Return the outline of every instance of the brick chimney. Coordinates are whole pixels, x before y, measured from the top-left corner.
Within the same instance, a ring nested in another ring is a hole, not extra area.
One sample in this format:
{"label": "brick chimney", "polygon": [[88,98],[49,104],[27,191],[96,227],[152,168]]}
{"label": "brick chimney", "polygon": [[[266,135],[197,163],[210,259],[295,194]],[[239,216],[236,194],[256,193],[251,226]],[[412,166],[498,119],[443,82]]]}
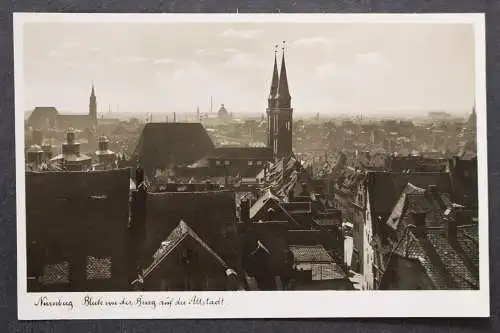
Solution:
{"label": "brick chimney", "polygon": [[426,213],[421,211],[417,212],[413,211],[411,212],[412,222],[415,227],[415,236],[419,238],[424,238],[426,235]]}

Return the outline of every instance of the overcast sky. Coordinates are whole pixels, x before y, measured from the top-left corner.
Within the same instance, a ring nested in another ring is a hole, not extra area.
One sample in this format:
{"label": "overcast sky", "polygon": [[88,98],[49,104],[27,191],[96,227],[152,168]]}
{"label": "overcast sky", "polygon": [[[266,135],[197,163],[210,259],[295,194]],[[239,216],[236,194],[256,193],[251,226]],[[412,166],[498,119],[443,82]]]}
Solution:
{"label": "overcast sky", "polygon": [[464,113],[470,111],[474,100],[474,34],[472,25],[442,24],[404,24],[276,23],[272,24],[170,23],[161,24],[87,23],[27,23],[24,27],[24,92],[25,110],[38,106],[55,106],[62,112],[87,112],[91,81],[95,83],[99,111],[107,110],[110,103],[115,112],[118,104],[120,112],[174,112],[195,111],[198,105],[202,112],[209,110],[211,95],[215,106],[223,103],[233,112],[264,112],[271,78],[274,44],[287,40],[286,56],[289,82],[294,110],[297,114],[319,113],[332,115],[350,112],[372,114],[413,110],[444,110],[454,113]]}

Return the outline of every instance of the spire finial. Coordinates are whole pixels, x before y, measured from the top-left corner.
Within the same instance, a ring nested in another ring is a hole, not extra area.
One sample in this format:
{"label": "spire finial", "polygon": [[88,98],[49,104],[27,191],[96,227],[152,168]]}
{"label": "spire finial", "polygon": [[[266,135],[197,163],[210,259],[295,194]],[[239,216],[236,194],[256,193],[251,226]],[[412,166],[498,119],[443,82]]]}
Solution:
{"label": "spire finial", "polygon": [[286,41],[282,41],[282,50],[284,53],[286,46]]}
{"label": "spire finial", "polygon": [[278,44],[275,44],[275,48],[274,50],[275,56],[277,54],[278,50]]}

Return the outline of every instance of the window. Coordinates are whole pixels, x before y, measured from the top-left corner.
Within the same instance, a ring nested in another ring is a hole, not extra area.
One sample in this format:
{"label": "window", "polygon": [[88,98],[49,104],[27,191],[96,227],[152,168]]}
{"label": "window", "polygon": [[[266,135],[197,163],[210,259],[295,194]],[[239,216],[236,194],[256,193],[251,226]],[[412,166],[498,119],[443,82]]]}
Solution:
{"label": "window", "polygon": [[69,283],[70,266],[68,262],[65,261],[60,263],[45,265],[43,272],[43,276],[40,279],[42,284],[50,284]]}
{"label": "window", "polygon": [[230,166],[230,161],[226,160],[225,162],[224,160],[224,165],[228,166],[229,164]]}
{"label": "window", "polygon": [[262,165],[262,161],[257,161],[257,165]]}
{"label": "window", "polygon": [[253,165],[253,161],[249,160],[251,161],[248,161],[248,165],[251,166]]}
{"label": "window", "polygon": [[112,275],[111,270],[112,262],[111,257],[99,258],[91,256],[88,256],[86,266],[86,275],[88,280],[103,279],[110,279]]}
{"label": "window", "polygon": [[215,162],[216,165],[221,165],[221,161],[217,160]]}

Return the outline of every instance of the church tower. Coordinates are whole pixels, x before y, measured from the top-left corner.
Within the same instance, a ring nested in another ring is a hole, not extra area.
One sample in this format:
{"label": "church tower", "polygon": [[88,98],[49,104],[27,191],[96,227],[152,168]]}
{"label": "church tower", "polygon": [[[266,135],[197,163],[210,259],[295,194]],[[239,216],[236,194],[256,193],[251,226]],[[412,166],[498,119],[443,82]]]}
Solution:
{"label": "church tower", "polygon": [[272,146],[275,158],[289,157],[292,153],[292,134],[293,114],[293,110],[291,106],[291,96],[289,90],[285,58],[285,48],[283,43],[281,67],[279,75],[277,92],[275,96],[274,103],[271,114],[272,114],[271,121],[273,124],[273,144]]}
{"label": "church tower", "polygon": [[89,123],[91,127],[97,127],[97,105],[95,91],[94,85],[92,82],[91,93],[89,100]]}
{"label": "church tower", "polygon": [[268,99],[268,106],[266,111],[268,120],[268,147],[274,148],[275,126],[273,112],[277,105],[277,96],[279,80],[278,74],[277,57],[277,45],[275,45],[274,58],[274,64],[271,84],[270,91]]}

